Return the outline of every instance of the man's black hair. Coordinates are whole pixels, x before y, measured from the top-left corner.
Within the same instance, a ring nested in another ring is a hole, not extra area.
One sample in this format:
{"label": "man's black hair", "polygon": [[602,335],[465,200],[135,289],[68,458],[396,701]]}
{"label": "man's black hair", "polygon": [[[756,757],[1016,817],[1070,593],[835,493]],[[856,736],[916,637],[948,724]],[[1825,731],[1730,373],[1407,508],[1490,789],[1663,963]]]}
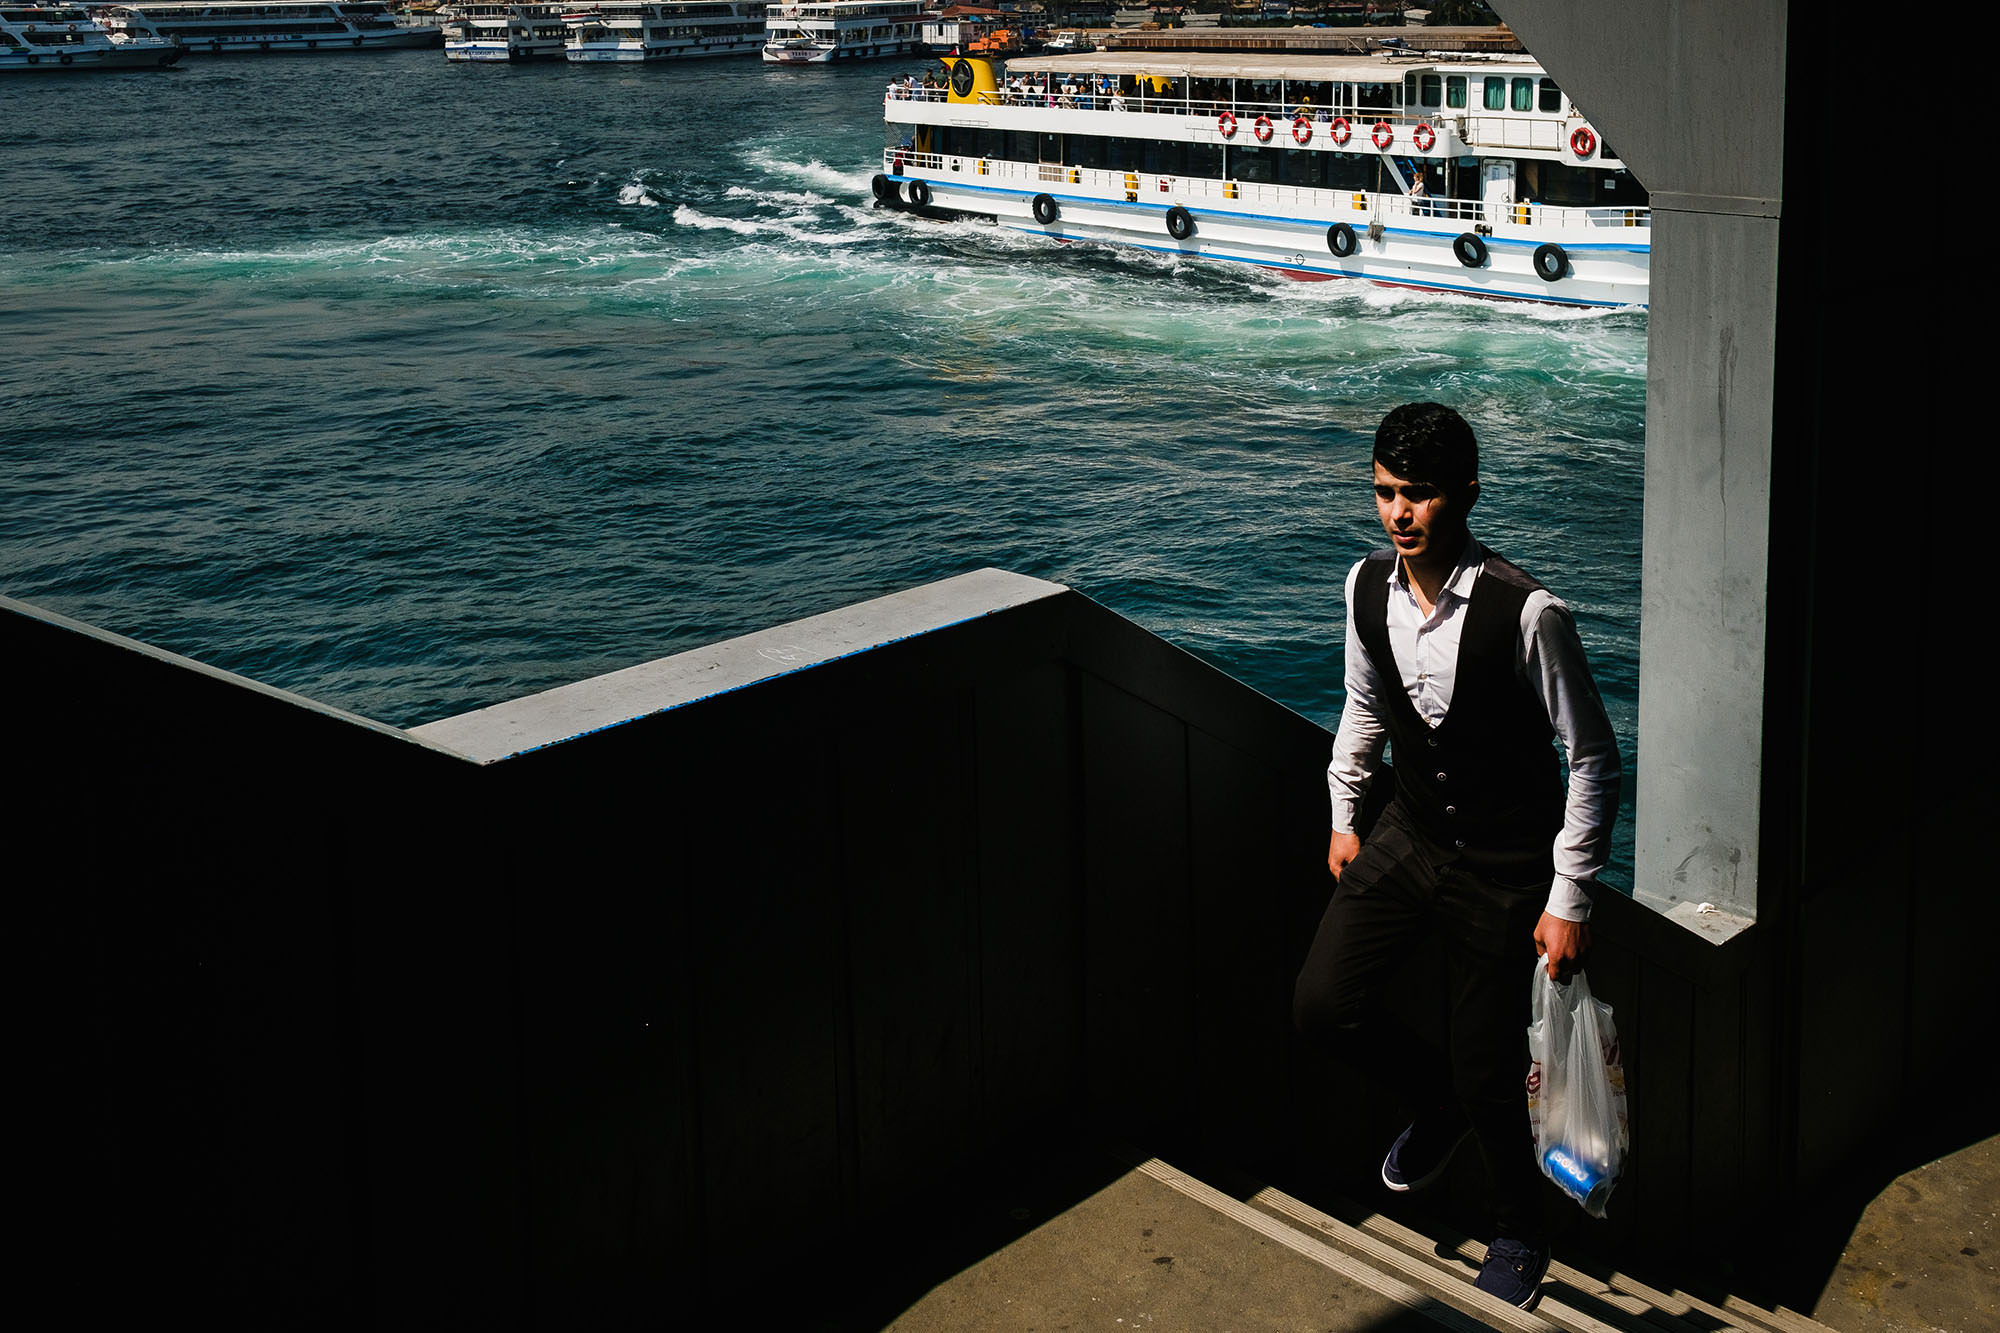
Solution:
{"label": "man's black hair", "polygon": [[1400,479],[1434,485],[1448,495],[1457,495],[1478,478],[1478,446],[1470,426],[1452,408],[1433,402],[1403,404],[1386,415],[1376,433],[1372,459]]}

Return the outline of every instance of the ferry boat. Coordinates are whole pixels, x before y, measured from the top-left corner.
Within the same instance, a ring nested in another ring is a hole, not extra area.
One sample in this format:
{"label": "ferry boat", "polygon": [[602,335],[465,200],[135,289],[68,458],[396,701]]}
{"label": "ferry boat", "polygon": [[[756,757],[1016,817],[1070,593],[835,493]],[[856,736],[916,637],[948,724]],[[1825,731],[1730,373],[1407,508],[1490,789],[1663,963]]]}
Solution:
{"label": "ferry boat", "polygon": [[192,53],[212,53],[409,48],[438,45],[442,34],[437,23],[401,23],[384,0],[198,0],[192,3],[140,3],[110,5],[98,11],[107,28],[116,33],[178,40]]}
{"label": "ferry boat", "polygon": [[574,10],[564,17],[569,29],[565,55],[573,62],[640,62],[674,59],[753,54],[762,47],[767,0],[675,0],[667,3],[603,3],[586,10]]}
{"label": "ferry boat", "polygon": [[1358,278],[1379,284],[1580,306],[1646,306],[1651,218],[1646,191],[1552,79],[1528,57],[1389,51],[1369,54],[1233,53],[1121,51],[1015,59],[1000,68],[979,58],[947,57],[945,87],[897,91],[884,101],[889,143],[872,187],[879,203],[944,216],[980,216],[1055,239],[1112,242],[1163,253],[1255,264],[1307,279]]}
{"label": "ferry boat", "polygon": [[925,21],[937,17],[928,11],[926,0],[781,0],[770,7],[762,59],[776,64],[816,64],[841,60],[922,54],[929,49],[923,35]]}
{"label": "ferry boat", "polygon": [[185,53],[180,44],[171,40],[109,31],[83,8],[66,5],[0,5],[0,71],[75,71],[122,68],[163,68],[173,65]]}
{"label": "ferry boat", "polygon": [[470,61],[521,61],[564,58],[569,28],[563,18],[568,7],[559,3],[475,3],[456,6],[442,24],[446,59]]}

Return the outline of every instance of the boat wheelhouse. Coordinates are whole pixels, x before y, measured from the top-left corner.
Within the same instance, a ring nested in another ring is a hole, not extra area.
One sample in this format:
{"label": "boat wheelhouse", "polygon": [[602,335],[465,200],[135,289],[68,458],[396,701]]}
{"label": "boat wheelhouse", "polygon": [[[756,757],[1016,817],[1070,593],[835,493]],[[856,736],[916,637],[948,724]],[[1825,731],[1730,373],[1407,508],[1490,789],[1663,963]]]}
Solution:
{"label": "boat wheelhouse", "polygon": [[456,6],[442,26],[446,59],[485,62],[564,59],[569,29],[563,18],[569,6],[558,3],[505,4],[479,3]]}
{"label": "boat wheelhouse", "polygon": [[169,39],[111,32],[81,7],[62,5],[0,5],[0,71],[75,71],[124,68],[164,68],[177,62],[184,53],[180,44]]}
{"label": "boat wheelhouse", "polygon": [[768,63],[813,64],[842,60],[898,56],[922,53],[929,49],[923,34],[926,21],[935,19],[925,0],[783,0],[770,6],[762,58]]}
{"label": "boat wheelhouse", "polygon": [[177,39],[193,53],[375,49],[397,49],[437,45],[442,36],[437,24],[400,22],[384,0],[198,0],[194,3],[142,3],[111,5],[99,11],[108,29],[133,35]]}
{"label": "boat wheelhouse", "polygon": [[605,3],[568,14],[567,59],[577,62],[638,62],[757,53],[764,41],[766,0],[675,0],[667,3]]}
{"label": "boat wheelhouse", "polygon": [[1650,252],[1650,214],[1645,190],[1545,71],[1523,56],[1118,51],[1011,59],[1003,77],[990,61],[950,56],[944,88],[895,92],[884,102],[889,142],[873,189],[880,203],[944,215],[975,215],[1059,239],[1124,243],[1157,252],[1257,264],[1308,279],[1351,277],[1388,285],[1587,306],[1645,306]]}

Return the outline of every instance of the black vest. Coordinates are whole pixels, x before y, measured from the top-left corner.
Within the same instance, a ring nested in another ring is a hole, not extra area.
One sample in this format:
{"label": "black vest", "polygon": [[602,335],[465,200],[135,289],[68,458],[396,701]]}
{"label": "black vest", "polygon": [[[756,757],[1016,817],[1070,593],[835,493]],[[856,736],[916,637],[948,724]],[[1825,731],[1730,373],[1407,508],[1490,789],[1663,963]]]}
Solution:
{"label": "black vest", "polygon": [[1388,550],[1368,557],[1355,578],[1355,629],[1383,684],[1384,717],[1392,744],[1397,804],[1432,840],[1473,860],[1547,858],[1563,821],[1564,795],[1553,729],[1541,701],[1519,676],[1520,617],[1529,594],[1541,586],[1518,567],[1489,553],[1465,608],[1451,704],[1443,721],[1433,730],[1417,711],[1404,687],[1387,632],[1388,581],[1396,555]]}

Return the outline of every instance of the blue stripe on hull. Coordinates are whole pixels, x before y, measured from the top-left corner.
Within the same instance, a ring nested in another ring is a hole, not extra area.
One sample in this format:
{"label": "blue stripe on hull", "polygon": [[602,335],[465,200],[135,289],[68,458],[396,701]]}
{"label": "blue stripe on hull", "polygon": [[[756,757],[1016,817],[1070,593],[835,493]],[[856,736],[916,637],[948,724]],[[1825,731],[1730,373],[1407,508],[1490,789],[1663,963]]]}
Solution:
{"label": "blue stripe on hull", "polygon": [[[1182,204],[1195,217],[1207,216],[1223,220],[1251,220],[1318,229],[1329,224],[1316,219],[1235,212]],[[1163,214],[1174,205],[1145,201],[1111,200],[1097,197],[1050,194],[1059,203],[1066,202],[1086,206],[1152,210]],[[1571,242],[1564,239],[1562,248],[1571,253],[1586,251],[1650,254],[1650,243],[1643,245],[1626,242]],[[943,183],[952,189],[1025,199],[1046,191],[1028,191],[1009,187],[983,186],[954,179]],[[1412,228],[1384,226],[1385,233],[1409,237],[1449,240],[1449,233]],[[1542,244],[1541,240],[1492,237],[1483,237],[1489,247],[1532,249]],[[930,179],[890,174],[888,179],[899,182],[921,179],[934,186],[940,183]]]}

